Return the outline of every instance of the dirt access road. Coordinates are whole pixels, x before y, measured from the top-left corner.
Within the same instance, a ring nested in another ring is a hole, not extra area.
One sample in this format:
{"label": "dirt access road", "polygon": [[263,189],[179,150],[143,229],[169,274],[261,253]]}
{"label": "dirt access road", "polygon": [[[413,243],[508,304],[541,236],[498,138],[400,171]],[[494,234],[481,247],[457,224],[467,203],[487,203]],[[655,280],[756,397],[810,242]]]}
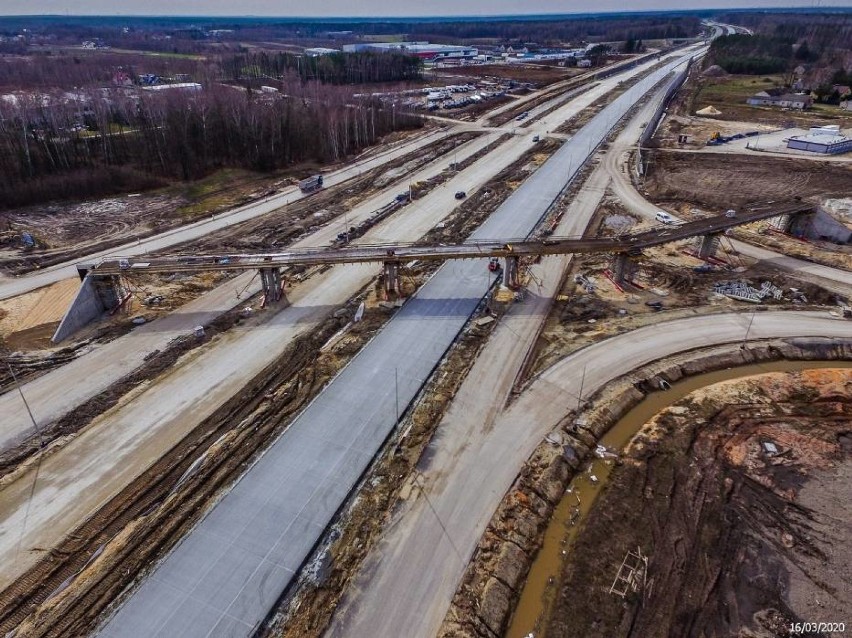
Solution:
{"label": "dirt access road", "polygon": [[[468,445],[437,448],[418,480],[429,499],[418,492],[404,508],[405,527],[411,530],[404,543],[380,548],[386,560],[401,552],[409,559],[397,565],[403,573],[384,574],[395,582],[395,587],[372,580],[385,593],[378,608],[365,601],[349,609],[350,617],[336,623],[328,635],[336,636],[395,635],[434,637],[466,566],[499,502],[534,449],[571,409],[576,407],[582,383],[583,396],[589,396],[614,379],[652,361],[696,348],[740,341],[745,335],[752,315],[735,313],[677,320],[620,335],[570,355],[541,374],[515,402],[492,422],[467,422],[464,405],[454,403],[436,437],[439,445],[443,437],[468,438]],[[801,337],[849,338],[849,323],[824,313],[776,312],[756,315],[748,335],[755,339]],[[398,515],[389,525],[395,537],[400,520]],[[457,429],[468,435],[447,433]]]}
{"label": "dirt access road", "polygon": [[[190,357],[159,382],[106,413],[69,445],[46,460],[31,506],[23,547],[49,547],[130,481],[178,439],[239,390],[242,384],[282,353],[293,337],[310,329],[369,281],[377,271],[374,267],[337,267],[308,282],[304,291],[291,293],[291,305],[262,327],[251,331],[234,330],[213,347]],[[510,140],[433,192],[364,236],[363,242],[416,239],[443,219],[456,205],[454,190],[472,190],[519,157],[529,146]],[[10,579],[39,557],[17,551],[20,533],[7,535],[0,542],[0,552],[6,564],[16,564],[9,572]],[[20,531],[27,509],[27,491],[10,489],[2,527]],[[550,121],[559,113],[574,114],[624,78],[620,76],[600,84],[595,90],[548,116]],[[68,374],[66,385],[43,383],[58,403],[73,389],[87,387],[78,380],[85,379],[92,388],[85,371],[77,370]],[[107,383],[128,353],[122,346],[115,346],[115,360],[104,358],[92,373]],[[240,362],[239,379],[234,378],[234,361]],[[20,485],[32,485],[31,477],[21,476]],[[147,329],[154,333],[162,319],[152,323]],[[325,229],[329,240],[338,230]],[[234,282],[223,287],[232,295]],[[25,420],[17,431],[28,432]],[[641,73],[644,67],[638,67],[631,72]],[[114,372],[104,379],[106,369]]]}
{"label": "dirt access road", "polygon": [[[429,535],[437,523],[420,496],[402,506],[386,529],[385,536],[369,555],[333,619],[328,636],[401,635],[419,618],[423,628],[417,635],[435,635],[467,564],[457,556],[430,556],[430,569],[441,575],[439,580],[416,574],[423,567],[422,544],[425,525]],[[489,431],[502,411],[515,381],[538,335],[573,255],[549,256],[531,268],[530,285],[523,303],[512,305],[495,330],[453,400],[424,456],[428,461],[419,467],[431,498],[433,486],[442,485],[453,474],[457,460],[465,449],[476,444],[483,433]],[[559,236],[580,236],[586,230],[609,184],[610,176],[601,163],[591,174],[582,188],[572,199],[555,232]],[[619,144],[633,144],[663,96],[659,91],[628,122],[617,138]],[[394,605],[387,605],[388,600],[396,601]]]}
{"label": "dirt access road", "polygon": [[[846,295],[852,291],[852,273],[808,262],[790,257],[736,240],[731,239],[731,245],[742,255],[765,263],[778,269],[794,273],[800,278],[835,292]],[[627,161],[627,151],[629,147],[622,147],[618,149],[613,148],[605,160],[612,179],[612,189],[629,211],[652,222],[657,211],[667,209],[649,201],[635,189],[630,177],[631,168]],[[677,220],[677,214],[671,213]]]}
{"label": "dirt access road", "polygon": [[[305,196],[295,185],[276,194],[209,219],[197,222],[159,234],[138,242],[133,242],[107,250],[93,253],[85,257],[46,268],[36,273],[16,278],[0,279],[0,299],[4,299],[68,278],[77,277],[76,264],[82,261],[93,261],[109,255],[139,255],[160,250],[201,237],[209,233],[273,211]],[[438,129],[391,146],[379,153],[371,154],[323,177],[327,187],[339,184],[362,172],[386,163],[451,134],[450,129]]]}

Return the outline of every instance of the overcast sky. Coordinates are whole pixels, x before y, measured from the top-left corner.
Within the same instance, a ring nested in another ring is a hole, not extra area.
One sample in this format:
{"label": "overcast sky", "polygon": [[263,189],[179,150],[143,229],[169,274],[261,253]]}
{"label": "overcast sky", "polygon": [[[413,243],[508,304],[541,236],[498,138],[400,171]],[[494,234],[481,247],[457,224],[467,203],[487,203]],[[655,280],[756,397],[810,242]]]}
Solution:
{"label": "overcast sky", "polygon": [[276,16],[292,17],[313,16],[321,17],[336,16],[368,17],[413,16],[490,15],[532,13],[562,13],[675,9],[820,6],[825,7],[850,7],[852,0],[660,0],[598,0],[594,2],[570,0],[322,0],[315,2],[297,0],[0,0],[0,15],[34,15],[45,14],[64,15],[119,15]]}

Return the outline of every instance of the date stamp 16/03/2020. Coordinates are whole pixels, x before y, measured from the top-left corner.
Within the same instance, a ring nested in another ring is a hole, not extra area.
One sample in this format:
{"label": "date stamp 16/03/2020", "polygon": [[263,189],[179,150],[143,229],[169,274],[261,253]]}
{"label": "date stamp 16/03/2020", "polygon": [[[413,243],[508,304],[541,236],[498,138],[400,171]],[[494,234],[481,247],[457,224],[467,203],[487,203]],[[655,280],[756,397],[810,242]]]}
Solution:
{"label": "date stamp 16/03/2020", "polygon": [[794,635],[823,634],[845,633],[846,627],[846,622],[794,622],[789,625],[790,634]]}

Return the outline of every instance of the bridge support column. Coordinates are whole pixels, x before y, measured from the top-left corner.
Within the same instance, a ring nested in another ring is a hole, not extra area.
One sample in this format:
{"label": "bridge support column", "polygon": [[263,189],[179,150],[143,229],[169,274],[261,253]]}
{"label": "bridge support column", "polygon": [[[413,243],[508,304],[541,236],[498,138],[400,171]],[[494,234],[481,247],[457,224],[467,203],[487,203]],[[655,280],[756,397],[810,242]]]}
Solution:
{"label": "bridge support column", "polygon": [[385,291],[388,296],[397,295],[401,294],[401,280],[399,270],[401,264],[397,261],[386,261],[383,263],[384,277],[384,285]]}
{"label": "bridge support column", "polygon": [[699,259],[705,259],[714,257],[722,239],[720,234],[709,234],[707,235],[696,238],[696,254]]}
{"label": "bridge support column", "polygon": [[519,258],[516,256],[507,256],[505,259],[505,266],[503,270],[503,285],[511,289],[517,289],[520,287],[519,266]]}
{"label": "bridge support column", "polygon": [[783,214],[776,217],[773,217],[768,220],[770,225],[775,229],[783,233],[788,233],[790,228],[791,223],[793,220],[793,216],[789,214]]}
{"label": "bridge support column", "polygon": [[278,268],[261,268],[259,271],[266,304],[275,303],[282,299],[284,296],[280,271]]}
{"label": "bridge support column", "polygon": [[636,270],[636,263],[633,257],[627,253],[617,253],[614,258],[612,268],[612,280],[619,286],[632,280]]}

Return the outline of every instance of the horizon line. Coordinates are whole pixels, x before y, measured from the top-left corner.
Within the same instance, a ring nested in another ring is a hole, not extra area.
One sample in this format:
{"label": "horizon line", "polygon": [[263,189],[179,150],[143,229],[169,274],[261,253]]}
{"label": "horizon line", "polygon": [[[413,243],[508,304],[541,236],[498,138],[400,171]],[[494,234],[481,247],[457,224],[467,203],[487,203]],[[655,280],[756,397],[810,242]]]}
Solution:
{"label": "horizon line", "polygon": [[785,6],[763,7],[759,6],[726,8],[722,7],[712,7],[689,9],[641,9],[637,10],[556,12],[528,13],[485,13],[426,15],[388,15],[374,16],[352,15],[329,15],[325,16],[307,15],[237,14],[170,14],[78,13],[0,14],[0,19],[9,18],[64,18],[73,17],[86,18],[171,19],[178,18],[223,19],[273,19],[296,20],[356,20],[360,21],[409,20],[439,20],[477,18],[546,18],[573,17],[586,15],[663,14],[701,13],[703,12],[763,12],[810,11],[817,13],[835,11],[852,13],[852,5],[839,5],[817,6],[798,5],[796,6]]}

